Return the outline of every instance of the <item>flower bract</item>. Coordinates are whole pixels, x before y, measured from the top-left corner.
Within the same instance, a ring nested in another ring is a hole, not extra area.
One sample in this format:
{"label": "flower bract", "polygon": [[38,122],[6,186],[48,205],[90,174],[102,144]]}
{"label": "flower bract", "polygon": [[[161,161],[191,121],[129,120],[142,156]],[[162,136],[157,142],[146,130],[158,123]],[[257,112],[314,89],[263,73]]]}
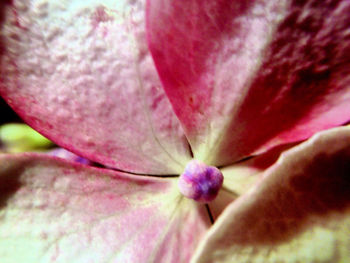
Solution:
{"label": "flower bract", "polygon": [[2,263],[25,262],[167,262],[208,262],[292,262],[350,262],[349,242],[350,218],[350,129],[347,125],[350,119],[350,41],[349,34],[350,2],[346,0],[259,0],[253,1],[217,0],[6,0],[0,2],[0,94],[25,122],[58,145],[104,167],[94,167],[39,153],[0,154],[0,259]]}

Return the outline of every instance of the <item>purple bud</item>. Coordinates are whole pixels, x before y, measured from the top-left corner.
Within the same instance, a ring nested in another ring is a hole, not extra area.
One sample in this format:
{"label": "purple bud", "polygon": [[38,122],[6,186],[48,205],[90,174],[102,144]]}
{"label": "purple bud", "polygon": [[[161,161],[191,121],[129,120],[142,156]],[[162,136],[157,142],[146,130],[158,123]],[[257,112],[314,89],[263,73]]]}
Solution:
{"label": "purple bud", "polygon": [[180,176],[178,184],[179,189],[182,194],[186,197],[194,200],[200,202],[206,203],[211,201],[215,199],[222,185],[223,181],[223,176],[221,172],[217,167],[209,166],[202,162],[195,160],[191,160],[186,166],[184,172]]}

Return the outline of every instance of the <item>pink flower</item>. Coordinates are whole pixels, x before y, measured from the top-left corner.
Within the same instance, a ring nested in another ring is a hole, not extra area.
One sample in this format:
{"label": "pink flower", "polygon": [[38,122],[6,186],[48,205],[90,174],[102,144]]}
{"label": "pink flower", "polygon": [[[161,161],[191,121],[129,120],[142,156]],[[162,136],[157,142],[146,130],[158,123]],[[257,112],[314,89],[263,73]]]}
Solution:
{"label": "pink flower", "polygon": [[[85,1],[9,0],[0,3],[0,93],[28,124],[59,145],[81,156],[117,170],[95,168],[40,154],[0,155],[0,262],[206,262],[350,262],[349,242],[350,218],[350,128],[342,125],[350,121],[350,40],[349,35],[350,1],[293,0],[289,1],[166,0],[89,0]],[[216,199],[207,204],[201,203],[213,199],[211,187],[218,191],[221,179],[217,170],[208,166],[218,167],[225,179]],[[186,195],[201,202],[184,197],[180,190]]]}

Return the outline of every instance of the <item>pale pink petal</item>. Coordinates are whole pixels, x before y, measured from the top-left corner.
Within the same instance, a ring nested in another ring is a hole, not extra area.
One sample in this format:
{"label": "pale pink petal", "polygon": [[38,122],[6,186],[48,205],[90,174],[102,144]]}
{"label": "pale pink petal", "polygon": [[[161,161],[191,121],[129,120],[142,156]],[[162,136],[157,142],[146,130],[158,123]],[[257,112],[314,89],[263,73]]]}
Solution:
{"label": "pale pink petal", "polygon": [[283,145],[274,148],[262,154],[241,162],[237,163],[233,165],[224,167],[220,169],[224,176],[224,181],[223,186],[218,195],[216,199],[209,204],[210,209],[212,213],[214,219],[216,219],[229,204],[240,196],[248,192],[262,177],[266,169],[271,166],[275,163],[282,152],[296,145],[294,144],[289,144],[287,145]]}
{"label": "pale pink petal", "polygon": [[25,262],[61,262],[88,263],[121,262],[125,263],[146,262],[188,262],[197,244],[210,224],[204,206],[183,198],[178,191],[175,179],[161,179],[129,175],[123,173],[88,167],[45,155],[23,154],[18,156],[0,154],[0,258],[2,263]]}
{"label": "pale pink petal", "polygon": [[195,157],[209,164],[220,165],[228,165],[246,156],[266,150],[278,144],[306,139],[317,131],[344,123],[350,119],[350,42],[348,37],[350,2],[345,0],[328,2],[308,0],[304,1],[270,0],[241,1],[223,0],[206,1],[194,0],[182,1],[168,0],[151,0],[147,6],[147,33],[150,49],[165,89],[190,141]]}
{"label": "pale pink petal", "polygon": [[260,262],[268,263],[273,262],[323,262],[350,262],[350,190],[350,127],[341,127],[317,134],[309,140],[283,153],[281,157],[276,164],[267,169],[259,183],[245,194],[229,205],[208,233],[207,237],[203,240],[193,262],[249,262],[253,263]]}
{"label": "pale pink petal", "polygon": [[276,147],[262,154],[241,162],[235,164],[230,166],[223,167],[221,170],[224,176],[224,188],[231,192],[241,195],[247,192],[262,176],[265,170],[276,162],[282,152],[287,150],[296,145],[297,144],[289,144]]}
{"label": "pale pink petal", "polygon": [[126,1],[98,0],[82,1],[54,0],[50,1],[36,0],[25,0],[5,4],[2,0],[0,8],[3,14],[1,29],[0,92],[11,106],[33,127],[61,146],[70,150],[81,156],[100,163],[127,171],[152,174],[174,174],[181,173],[190,156],[188,145],[178,121],[162,88],[146,45],[144,25],[144,0]]}

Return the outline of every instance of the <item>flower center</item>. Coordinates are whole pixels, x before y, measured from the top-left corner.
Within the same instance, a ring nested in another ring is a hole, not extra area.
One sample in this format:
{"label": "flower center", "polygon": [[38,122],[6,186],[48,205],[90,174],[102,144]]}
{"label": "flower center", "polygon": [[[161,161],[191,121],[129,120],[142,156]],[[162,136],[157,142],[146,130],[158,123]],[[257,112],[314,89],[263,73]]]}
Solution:
{"label": "flower center", "polygon": [[217,167],[209,166],[202,162],[195,160],[191,160],[186,166],[184,172],[180,175],[178,185],[180,192],[186,197],[195,200],[195,201],[207,203],[215,199],[222,185],[223,181],[223,176],[221,172]]}

